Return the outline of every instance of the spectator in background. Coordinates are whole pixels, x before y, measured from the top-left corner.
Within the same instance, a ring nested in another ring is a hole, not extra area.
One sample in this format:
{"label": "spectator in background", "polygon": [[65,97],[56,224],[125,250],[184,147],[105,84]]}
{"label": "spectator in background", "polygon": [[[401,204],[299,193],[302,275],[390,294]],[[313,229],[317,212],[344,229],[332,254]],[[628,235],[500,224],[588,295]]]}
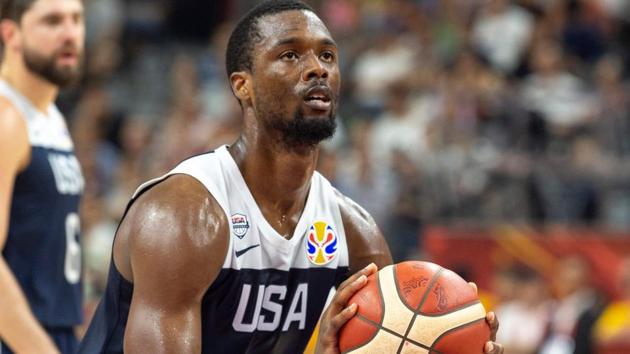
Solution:
{"label": "spectator in background", "polygon": [[630,141],[626,138],[630,132],[630,88],[627,84],[623,82],[623,65],[622,58],[616,55],[611,54],[601,58],[593,68],[594,83],[594,87],[596,94],[596,112],[599,119],[596,123],[594,128],[595,132],[594,137],[598,140],[597,142],[606,153],[617,159],[622,158],[630,153]]}
{"label": "spectator in background", "polygon": [[527,11],[512,3],[508,0],[486,0],[480,12],[473,25],[472,32],[472,41],[477,49],[491,64],[496,69],[507,74],[512,73],[519,65],[531,38],[534,26],[533,16]]}
{"label": "spectator in background", "polygon": [[75,123],[71,129],[76,141],[78,158],[83,162],[83,168],[87,178],[86,194],[90,194],[102,196],[110,192],[114,185],[114,175],[119,163],[119,152],[120,146],[119,133],[120,127],[126,118],[125,114],[114,110],[109,92],[103,86],[95,85],[85,89],[82,98],[79,102],[75,111]]}
{"label": "spectator in background", "polygon": [[410,77],[416,66],[418,47],[411,37],[401,36],[390,31],[377,34],[371,46],[357,57],[352,69],[351,78],[354,88],[354,95],[353,99],[361,109],[373,115],[377,115],[383,110],[386,103],[384,99],[387,95],[387,91],[390,85]]}
{"label": "spectator in background", "polygon": [[503,265],[496,269],[491,281],[490,296],[485,299],[484,306],[490,309],[496,309],[503,304],[511,302],[515,300],[517,296],[517,283],[515,271],[515,267],[512,265]]}
{"label": "spectator in background", "polygon": [[197,65],[197,70],[199,77],[200,92],[204,114],[213,120],[218,123],[224,122],[235,121],[240,126],[240,116],[238,113],[239,106],[231,98],[231,92],[225,87],[224,83],[227,79],[223,69],[225,66],[225,59],[223,55],[229,39],[230,31],[233,25],[230,21],[217,27],[212,36],[209,45],[204,50]]}
{"label": "spectator in background", "polygon": [[598,346],[604,348],[608,347],[623,346],[626,350],[630,350],[630,257],[626,257],[622,261],[618,269],[618,284],[619,296],[618,300],[611,302],[604,310],[595,325],[593,334]]}
{"label": "spectator in background", "polygon": [[406,151],[394,150],[391,157],[390,166],[395,181],[393,190],[394,198],[392,207],[389,211],[390,216],[384,225],[384,229],[394,262],[419,259],[421,250],[418,246],[422,244],[421,237],[421,217],[422,213],[421,204],[422,192],[419,187],[423,184],[417,182],[421,179],[421,174],[415,162]]}
{"label": "spectator in background", "polygon": [[373,168],[380,169],[384,166],[391,166],[394,153],[398,151],[407,155],[415,165],[419,165],[428,152],[428,144],[426,130],[426,125],[422,122],[427,119],[414,110],[410,101],[411,91],[405,82],[397,82],[388,87],[385,93],[385,113],[376,119],[370,138],[371,143],[370,152],[371,157],[380,163]]}
{"label": "spectator in background", "polygon": [[389,212],[393,207],[394,197],[390,190],[394,189],[392,175],[385,169],[373,165],[375,161],[371,156],[370,138],[372,133],[373,123],[366,120],[358,120],[350,129],[350,139],[349,146],[338,154],[336,173],[334,180],[336,187],[365,208],[374,217],[375,221],[381,225],[385,225]]}
{"label": "spectator in background", "polygon": [[507,351],[511,354],[536,354],[545,337],[552,309],[552,304],[546,282],[536,271],[525,266],[515,266],[510,270],[514,280],[514,299],[499,305],[496,311],[501,321],[501,329],[498,334]]}
{"label": "spectator in background", "polygon": [[[171,70],[173,89],[174,95],[172,96],[171,111],[163,125],[159,127],[154,147],[156,150],[155,154],[161,157],[154,168],[158,173],[162,173],[189,156],[207,151],[218,144],[229,142],[238,135],[238,131],[228,124],[230,120],[225,121],[211,117],[204,111],[201,99],[201,84],[199,80],[199,72],[195,61],[189,56],[182,54],[176,57]],[[224,105],[232,106],[231,100]]]}
{"label": "spectator in background", "polygon": [[86,7],[86,34],[87,32],[86,43],[87,47],[91,49],[97,50],[96,45],[105,38],[110,38],[119,36],[122,29],[124,17],[124,0],[88,0]]}
{"label": "spectator in background", "polygon": [[169,12],[169,5],[167,0],[129,0],[124,2],[125,21],[123,25],[125,32],[126,40],[137,41],[157,41],[163,38],[168,31],[167,19]]}
{"label": "spectator in background", "polygon": [[[557,195],[576,195],[581,193],[536,190],[524,181],[540,180],[531,184],[572,185],[565,175],[528,177],[529,170],[554,172],[541,152],[561,150],[565,154],[558,162],[561,171],[571,158],[574,134],[582,134],[579,151],[589,151],[601,161],[610,156],[597,153],[613,143],[624,147],[624,110],[610,103],[612,89],[589,86],[594,63],[576,54],[575,46],[568,46],[567,33],[597,31],[612,42],[604,47],[604,54],[617,49],[623,59],[624,17],[613,2],[582,1],[574,6],[566,2],[489,0],[468,2],[456,1],[376,1],[334,0],[320,3],[342,36],[338,36],[346,49],[340,56],[341,64],[351,76],[342,88],[347,98],[340,109],[351,127],[363,119],[373,120],[378,134],[400,145],[416,133],[386,119],[400,115],[388,103],[390,86],[402,84],[408,88],[408,115],[419,130],[420,139],[410,145],[408,156],[421,163],[422,178],[415,181],[431,208],[422,208],[429,218],[472,218],[483,221],[531,220],[543,209],[548,216],[535,220],[561,222],[583,220],[579,213],[560,217],[549,217],[558,205],[567,204]],[[242,123],[234,117],[235,107],[226,104],[221,58],[212,53],[221,53],[230,21],[253,1],[219,2],[220,14],[213,21],[225,18],[226,22],[212,24],[212,31],[206,39],[188,35],[184,60],[180,54],[181,44],[173,40],[189,24],[194,27],[197,20],[186,21],[195,5],[187,2],[174,6],[164,1],[132,0],[118,5],[101,20],[108,25],[104,33],[94,33],[88,70],[90,82],[104,82],[115,111],[126,110],[125,115],[147,116],[151,126],[159,127],[157,140],[167,145],[172,136],[191,133],[186,125],[195,125],[192,134],[204,137],[190,139],[190,145],[166,149],[169,156],[161,171],[184,155],[211,148],[231,139]],[[614,225],[623,225],[623,219],[630,220],[630,205],[618,191],[624,187],[623,165],[612,162],[613,168],[601,168],[610,175],[596,174],[588,187],[593,201],[603,200],[605,212],[588,214],[596,221],[603,217],[611,218]],[[353,154],[353,140],[335,147],[341,160]],[[620,175],[617,189],[600,188],[600,181]],[[522,63],[529,46],[533,46],[530,76]],[[617,83],[616,92],[624,92],[623,64],[621,60]],[[92,0],[87,3],[93,15],[102,4],[103,0]],[[530,111],[533,123],[528,126],[520,112],[522,107]],[[526,144],[527,131],[542,144]],[[544,206],[529,208],[539,193]],[[149,155],[163,155],[152,144]],[[366,145],[379,145],[368,136]],[[171,70],[174,74],[165,80],[164,72]],[[480,60],[471,54],[471,48],[484,59]],[[608,139],[612,130],[620,139]],[[602,28],[601,18],[610,19]],[[363,204],[379,204],[375,199]],[[622,150],[620,159],[630,153]]]}
{"label": "spectator in background", "polygon": [[110,216],[109,221],[116,221],[123,217],[123,212],[128,202],[128,196],[134,192],[138,185],[148,178],[149,178],[160,172],[152,170],[148,158],[148,151],[144,148],[150,145],[153,137],[151,128],[147,122],[147,118],[140,116],[131,116],[122,123],[118,133],[120,146],[118,152],[118,160],[116,165],[113,169],[113,183],[105,198],[104,206],[108,215]]}
{"label": "spectator in background", "polygon": [[577,348],[575,335],[579,317],[598,303],[598,295],[591,283],[591,271],[589,263],[582,256],[572,255],[559,260],[553,277],[557,298],[552,310],[548,332],[539,354],[571,354],[582,348]]}
{"label": "spectator in background", "polygon": [[596,159],[598,163],[595,170],[601,185],[601,218],[604,225],[620,230],[627,230],[630,226],[630,187],[627,182],[630,174],[630,166],[628,166],[628,157],[630,153],[630,141],[628,137],[630,133],[630,88],[623,80],[623,65],[622,58],[616,55],[608,54],[600,59],[594,67],[594,75],[597,104],[597,119],[592,128],[596,146],[599,150]]}
{"label": "spectator in background", "polygon": [[609,30],[610,23],[602,6],[602,1],[590,0],[582,0],[578,1],[568,1],[566,6],[568,7],[567,13],[568,17],[562,35],[563,43],[565,48],[570,55],[577,57],[585,64],[594,63],[605,53],[607,40],[606,35]]}
{"label": "spectator in background", "polygon": [[523,82],[521,88],[521,98],[525,107],[533,114],[537,115],[542,119],[546,132],[557,138],[567,136],[586,123],[594,114],[594,101],[582,80],[565,70],[563,66],[563,53],[561,47],[556,43],[550,40],[545,40],[535,44],[530,59],[530,63],[533,71]]}

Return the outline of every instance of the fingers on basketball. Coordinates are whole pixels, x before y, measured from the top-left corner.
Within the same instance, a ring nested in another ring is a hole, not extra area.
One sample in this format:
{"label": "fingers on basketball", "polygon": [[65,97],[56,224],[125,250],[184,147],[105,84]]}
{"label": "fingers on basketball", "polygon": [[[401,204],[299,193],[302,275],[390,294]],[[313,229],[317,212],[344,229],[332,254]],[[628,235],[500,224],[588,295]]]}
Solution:
{"label": "fingers on basketball", "polygon": [[339,348],[342,353],[400,352],[413,353],[439,352],[443,354],[483,354],[486,343],[490,338],[490,329],[486,319],[486,312],[479,300],[475,289],[453,272],[430,262],[404,262],[381,269],[378,273],[368,277],[368,283],[347,301],[358,304],[358,311],[339,331]]}

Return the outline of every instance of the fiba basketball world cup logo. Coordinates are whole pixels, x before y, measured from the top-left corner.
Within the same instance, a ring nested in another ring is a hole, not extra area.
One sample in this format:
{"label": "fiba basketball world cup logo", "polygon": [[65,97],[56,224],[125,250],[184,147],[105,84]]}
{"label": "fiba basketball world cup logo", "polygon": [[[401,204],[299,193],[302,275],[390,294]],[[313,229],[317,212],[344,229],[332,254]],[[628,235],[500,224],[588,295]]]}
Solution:
{"label": "fiba basketball world cup logo", "polygon": [[333,260],[336,255],[338,242],[337,236],[332,227],[325,222],[321,221],[317,221],[310,226],[306,239],[307,255],[310,262],[316,265],[324,265]]}

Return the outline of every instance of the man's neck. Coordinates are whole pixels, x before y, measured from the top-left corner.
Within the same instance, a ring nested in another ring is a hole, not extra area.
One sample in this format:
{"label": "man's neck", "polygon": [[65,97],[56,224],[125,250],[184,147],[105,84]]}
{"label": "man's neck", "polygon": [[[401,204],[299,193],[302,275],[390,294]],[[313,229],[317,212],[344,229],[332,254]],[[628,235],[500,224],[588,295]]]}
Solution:
{"label": "man's neck", "polygon": [[53,103],[57,96],[58,92],[58,87],[54,85],[28,70],[22,62],[18,63],[16,59],[8,61],[5,56],[5,62],[0,68],[0,78],[2,78],[22,95],[28,99],[35,108],[42,112],[47,113],[49,106]]}
{"label": "man's neck", "polygon": [[318,151],[316,147],[297,152],[284,149],[268,142],[263,144],[261,140],[244,135],[229,149],[232,156],[236,162],[247,185],[262,212],[270,223],[279,233],[290,236],[305,206],[310,188],[310,181],[316,166]]}
{"label": "man's neck", "polygon": [[298,152],[285,150],[272,144],[250,143],[243,136],[229,149],[237,164],[250,190],[263,200],[268,200],[279,206],[284,204],[288,208],[298,199],[298,204],[306,198],[310,185],[310,181],[317,162],[318,149],[314,148]]}

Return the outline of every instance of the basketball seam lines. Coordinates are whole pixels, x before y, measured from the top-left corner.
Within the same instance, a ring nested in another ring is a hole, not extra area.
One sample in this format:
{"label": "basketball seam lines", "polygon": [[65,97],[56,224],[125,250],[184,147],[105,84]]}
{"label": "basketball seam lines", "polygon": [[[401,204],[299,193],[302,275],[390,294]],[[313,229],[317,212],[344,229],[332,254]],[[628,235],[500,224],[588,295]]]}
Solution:
{"label": "basketball seam lines", "polygon": [[381,305],[381,310],[380,323],[382,323],[384,319],[386,308],[386,303],[385,305],[380,279],[380,275],[378,272],[376,277],[377,283],[377,287],[379,294],[379,298]]}
{"label": "basketball seam lines", "polygon": [[457,307],[453,308],[448,311],[440,313],[430,314],[424,313],[420,311],[417,312],[417,314],[422,315],[426,317],[437,317],[444,316],[463,309],[479,304],[480,302],[478,299],[473,302],[461,305]]}
{"label": "basketball seam lines", "polygon": [[[403,305],[411,311],[418,314],[428,317],[438,317],[446,315],[468,307],[473,306],[481,302],[479,300],[475,300],[472,302],[461,304],[457,307],[452,308],[447,311],[439,313],[426,313],[422,311],[415,309],[408,304],[404,301],[402,301]],[[398,294],[402,293],[398,281],[395,281],[395,286]],[[396,280],[396,276],[394,272],[394,277]],[[380,287],[379,290],[380,292]]]}
{"label": "basketball seam lines", "polygon": [[[401,290],[399,282],[395,272],[394,270],[393,276],[395,281],[394,282],[395,287],[398,295],[400,299]],[[411,306],[405,301],[401,301],[403,305],[407,308],[412,312],[416,312],[415,309]]]}
{"label": "basketball seam lines", "polygon": [[[385,305],[381,287],[380,284],[380,273],[376,273],[377,288],[379,292],[379,297],[381,305],[381,311],[380,322],[382,323],[384,318],[385,310]],[[345,351],[341,353],[344,354],[358,349],[366,345],[374,339],[378,333],[377,329],[372,336],[366,341],[364,343],[352,348],[349,348]],[[375,322],[370,320],[362,315],[358,313],[355,316],[362,320],[366,321],[374,325],[378,328],[381,328],[389,332],[389,331],[380,325]]]}
{"label": "basketball seam lines", "polygon": [[485,320],[485,318],[481,318],[474,321],[470,322],[464,324],[450,329],[439,335],[431,345],[432,346],[428,349],[431,351],[431,350],[435,351],[433,347],[438,344],[441,339],[448,334],[459,329],[474,325],[475,324],[484,320]]}
{"label": "basketball seam lines", "polygon": [[[483,318],[452,328],[439,335],[430,346],[425,345],[407,337],[409,334],[418,315],[429,316],[441,316],[481,303],[478,300],[472,303],[464,304],[447,312],[438,314],[424,314],[420,310],[428,297],[430,292],[441,275],[445,268],[440,268],[431,279],[419,304],[415,310],[408,306],[405,306],[412,310],[414,314],[409,324],[404,336],[383,326],[382,323],[384,316],[386,310],[380,282],[380,274],[377,273],[376,279],[381,307],[380,324],[358,313],[355,315],[358,319],[368,323],[377,328],[373,335],[366,341],[362,344],[348,349],[341,354],[347,353],[358,349],[370,343],[376,336],[380,329],[402,340],[396,354],[401,354],[405,342],[409,342],[428,351],[432,354],[443,354],[434,348],[440,341],[443,337],[452,332],[475,324],[483,320]],[[392,273],[398,294],[400,298],[400,292],[394,265]]]}
{"label": "basketball seam lines", "polygon": [[[367,318],[360,314],[355,314],[359,319],[369,323],[381,330],[391,334],[403,340],[403,342],[408,341],[415,345],[427,350],[432,350],[429,346],[423,344],[416,341],[412,339],[405,339],[402,335],[375,322]],[[358,349],[363,346],[368,344],[370,341],[365,341],[367,342],[350,350],[354,350]],[[437,354],[442,354],[434,350],[433,351]],[[376,334],[370,339],[371,340],[376,336]],[[378,333],[378,329],[377,331],[374,333]]]}
{"label": "basketball seam lines", "polygon": [[[445,268],[441,268],[437,271],[436,271],[433,277],[430,282],[427,286],[424,295],[416,309],[412,318],[406,330],[402,341],[398,349],[397,354],[400,354],[402,350],[405,341],[409,340],[407,337],[410,332],[412,327],[419,312],[429,295],[431,290],[441,275]],[[394,271],[394,281],[397,282],[396,274]],[[400,297],[400,294],[397,295]]]}

